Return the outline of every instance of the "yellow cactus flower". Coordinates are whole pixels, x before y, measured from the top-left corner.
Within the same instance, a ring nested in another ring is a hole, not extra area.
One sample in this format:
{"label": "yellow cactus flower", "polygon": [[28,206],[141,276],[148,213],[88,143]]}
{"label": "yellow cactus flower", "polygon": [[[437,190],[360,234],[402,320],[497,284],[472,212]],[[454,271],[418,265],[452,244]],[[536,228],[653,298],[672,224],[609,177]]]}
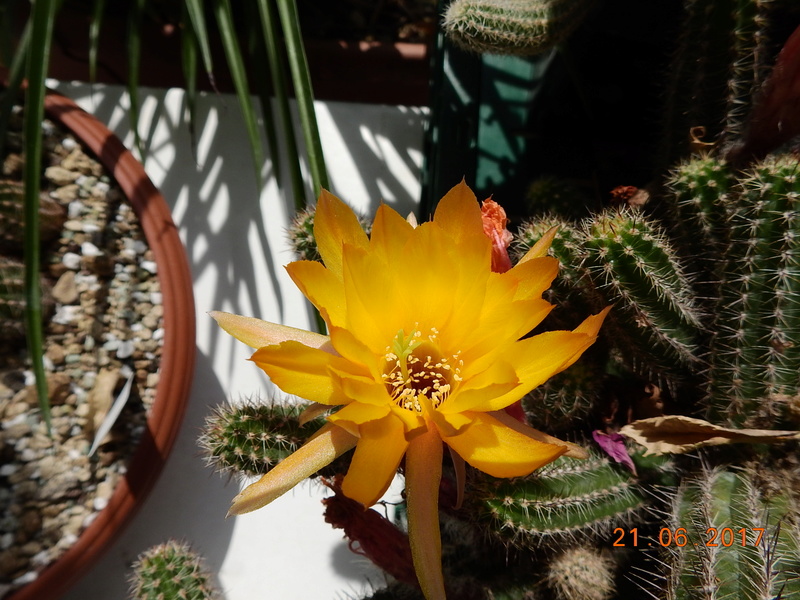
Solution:
{"label": "yellow cactus flower", "polygon": [[531,428],[509,416],[502,410],[555,374],[570,366],[594,341],[608,309],[585,320],[575,331],[552,331],[524,338],[554,308],[541,297],[558,272],[558,261],[546,254],[552,236],[546,237],[506,273],[492,272],[492,242],[484,233],[480,207],[472,191],[462,182],[441,199],[432,220],[415,227],[386,205],[377,210],[370,238],[365,234],[353,212],[336,197],[324,191],[318,201],[314,232],[323,262],[297,261],[286,266],[291,279],[319,310],[331,334],[327,336],[226,313],[211,313],[222,328],[257,350],[252,358],[281,390],[327,407],[339,407],[316,436],[235,498],[230,513],[241,514],[264,506],[354,446],[351,466],[342,483],[342,493],[369,508],[384,494],[404,458],[409,536],[419,584],[428,600],[445,598],[437,508],[443,449],[447,445],[458,467],[463,461],[495,477],[523,476],[563,455],[581,456],[582,450]]}

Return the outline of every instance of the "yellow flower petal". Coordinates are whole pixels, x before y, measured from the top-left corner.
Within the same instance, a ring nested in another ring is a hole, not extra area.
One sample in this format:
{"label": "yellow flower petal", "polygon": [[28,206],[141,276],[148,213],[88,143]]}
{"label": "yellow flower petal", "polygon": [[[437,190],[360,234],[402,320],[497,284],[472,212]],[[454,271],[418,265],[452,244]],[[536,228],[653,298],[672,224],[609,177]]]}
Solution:
{"label": "yellow flower petal", "polygon": [[378,405],[374,404],[367,404],[360,402],[351,402],[336,412],[328,416],[330,421],[347,430],[353,432],[354,435],[359,435],[358,431],[360,426],[368,422],[383,419],[392,411],[387,404]]}
{"label": "yellow flower petal", "polygon": [[385,418],[363,424],[360,428],[360,437],[347,474],[342,483],[342,491],[348,497],[362,503],[366,507],[373,506],[388,489],[409,444],[405,439],[403,423],[392,415]]}
{"label": "yellow flower petal", "polygon": [[459,454],[469,464],[495,477],[511,477],[527,475],[536,469],[554,460],[568,450],[565,446],[543,443],[515,429],[509,427],[493,416],[486,413],[472,413],[472,423],[461,433],[452,437],[443,437],[444,442]]}
{"label": "yellow flower petal", "polygon": [[453,238],[457,243],[461,243],[468,237],[480,239],[488,246],[491,255],[491,242],[483,232],[483,226],[480,206],[475,195],[463,180],[452,188],[447,193],[438,203],[435,210],[433,221]]}
{"label": "yellow flower petal", "polygon": [[315,217],[314,234],[319,252],[326,267],[337,277],[341,279],[342,265],[342,251],[345,244],[366,249],[369,243],[368,238],[352,209],[335,196],[323,189],[318,199]]}
{"label": "yellow flower petal", "polygon": [[308,331],[264,321],[255,318],[241,316],[219,311],[213,311],[208,314],[216,320],[222,329],[237,339],[254,348],[260,348],[264,346],[273,345],[289,340],[296,341],[311,348],[318,348],[330,352],[334,352],[329,337]]}
{"label": "yellow flower petal", "polygon": [[286,270],[294,282],[305,296],[320,312],[329,327],[343,325],[346,317],[346,307],[343,299],[342,282],[329,270],[325,268],[323,264],[315,261],[296,261],[286,266]]}
{"label": "yellow flower petal", "polygon": [[550,228],[518,262],[518,264],[523,263],[535,258],[546,256],[559,228],[555,226]]}
{"label": "yellow flower petal", "polygon": [[286,393],[293,394],[310,401],[328,405],[345,403],[348,399],[342,398],[334,384],[329,368],[336,366],[343,370],[350,364],[340,357],[293,341],[278,344],[261,348],[252,355],[251,360],[266,372],[274,384]]}
{"label": "yellow flower petal", "polygon": [[559,270],[559,261],[552,257],[547,256],[539,258],[535,258],[523,263],[519,263],[504,275],[515,278],[518,284],[514,299],[540,298],[545,291],[550,287]]}
{"label": "yellow flower petal", "polygon": [[405,482],[406,486],[408,528],[413,560],[419,583],[426,600],[445,600],[445,591],[441,563],[441,540],[439,527],[438,500],[443,452],[442,440],[436,430],[432,428],[411,441],[406,454]]}
{"label": "yellow flower petal", "polygon": [[280,462],[259,480],[248,487],[235,497],[228,513],[230,515],[237,515],[247,513],[262,507],[271,502],[326,465],[342,454],[355,446],[358,439],[340,428],[332,425],[325,425],[314,438]]}

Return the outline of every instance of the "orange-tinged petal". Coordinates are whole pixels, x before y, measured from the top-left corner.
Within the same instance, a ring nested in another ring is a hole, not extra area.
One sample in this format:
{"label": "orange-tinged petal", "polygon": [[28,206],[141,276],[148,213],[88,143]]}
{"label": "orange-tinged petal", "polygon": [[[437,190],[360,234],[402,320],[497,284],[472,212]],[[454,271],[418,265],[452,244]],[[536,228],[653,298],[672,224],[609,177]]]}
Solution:
{"label": "orange-tinged petal", "polygon": [[366,249],[369,243],[368,238],[352,209],[334,195],[323,189],[317,201],[314,228],[314,234],[318,249],[325,265],[335,276],[341,279],[342,267],[342,247],[347,244]]}
{"label": "orange-tinged petal", "polygon": [[331,406],[312,402],[301,413],[298,418],[299,424],[302,426],[323,415],[330,411]]}
{"label": "orange-tinged petal", "polygon": [[567,448],[564,456],[580,459],[586,459],[590,456],[585,449],[575,444],[561,440],[538,430],[530,427],[511,415],[505,410],[488,413],[504,425],[525,435],[543,443],[559,445]]}
{"label": "orange-tinged petal", "polygon": [[362,503],[366,508],[375,504],[387,490],[409,445],[405,438],[403,423],[391,414],[385,418],[360,425],[360,437],[347,474],[342,483],[342,491],[348,497]]}
{"label": "orange-tinged petal", "polygon": [[381,204],[377,210],[370,234],[370,250],[378,255],[385,261],[396,260],[399,253],[409,241],[413,233],[414,227],[398,213],[385,204]]}
{"label": "orange-tinged petal", "polygon": [[331,353],[335,352],[330,343],[330,338],[327,336],[295,328],[268,322],[255,318],[241,316],[219,311],[213,311],[208,314],[214,318],[221,328],[237,339],[254,348],[278,344],[285,341],[295,341],[311,348],[318,348]]}
{"label": "orange-tinged petal", "polygon": [[333,425],[325,425],[314,437],[300,448],[280,462],[259,480],[246,488],[235,497],[228,513],[230,515],[237,515],[247,513],[262,507],[271,502],[323,467],[329,464],[336,458],[356,445],[358,438]]}
{"label": "orange-tinged petal", "polygon": [[512,276],[519,281],[515,294],[515,299],[539,298],[551,285],[559,270],[559,261],[552,257],[547,256],[536,258],[517,265],[508,272],[508,276]]}
{"label": "orange-tinged petal", "polygon": [[314,261],[297,261],[287,265],[286,270],[294,282],[309,301],[318,308],[320,312],[325,319],[329,327],[343,325],[346,318],[346,311],[341,280],[337,277],[321,263]]}
{"label": "orange-tinged petal", "polygon": [[408,528],[413,560],[419,583],[426,600],[445,600],[444,581],[441,564],[441,540],[439,526],[438,499],[443,455],[442,440],[434,427],[410,441],[406,454],[405,482],[406,486]]}
{"label": "orange-tinged petal", "polygon": [[348,364],[341,358],[318,349],[310,348],[298,342],[291,341],[261,348],[252,355],[251,360],[266,372],[274,384],[286,393],[293,394],[310,401],[325,404],[341,404],[345,402],[335,388],[329,367],[336,366],[343,370]]}
{"label": "orange-tinged petal", "polygon": [[456,436],[442,438],[444,442],[459,454],[469,464],[495,477],[510,477],[523,476],[563,455],[567,450],[566,446],[544,443],[533,438],[516,429],[511,428],[488,413],[473,413],[472,424]]}
{"label": "orange-tinged petal", "polygon": [[518,264],[526,262],[531,259],[546,256],[559,228],[555,226],[550,228],[518,262]]}
{"label": "orange-tinged petal", "polygon": [[458,243],[463,242],[466,237],[481,237],[491,253],[491,242],[483,232],[483,224],[480,206],[475,195],[462,179],[461,182],[449,190],[436,206],[433,221],[452,237]]}

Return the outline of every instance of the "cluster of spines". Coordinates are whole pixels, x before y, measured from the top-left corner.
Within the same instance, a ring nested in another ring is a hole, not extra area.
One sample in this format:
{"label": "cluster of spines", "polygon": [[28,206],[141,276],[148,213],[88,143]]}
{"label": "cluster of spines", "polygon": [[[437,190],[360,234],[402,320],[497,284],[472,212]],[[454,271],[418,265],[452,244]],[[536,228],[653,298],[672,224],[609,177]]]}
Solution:
{"label": "cluster of spines", "polygon": [[797,535],[797,505],[791,488],[780,489],[767,499],[762,488],[763,472],[757,480],[756,473],[743,469],[737,471],[705,468],[698,475],[685,478],[673,497],[671,514],[660,532],[661,560],[664,568],[660,579],[650,572],[642,579],[640,585],[654,597],[663,600],[703,600],[711,598],[768,599],[793,597],[800,592],[800,552]]}
{"label": "cluster of spines", "polygon": [[462,48],[479,53],[525,55],[533,55],[547,52],[566,39],[578,26],[594,4],[594,0],[452,0],[443,19],[443,29],[452,41]]}
{"label": "cluster of spines", "polygon": [[647,510],[651,499],[648,491],[631,473],[618,465],[611,464],[608,459],[593,452],[589,459],[581,460],[563,457],[525,477],[510,479],[495,479],[484,475],[477,479],[470,493],[470,511],[493,532],[514,546],[531,548],[574,541],[599,540],[606,536],[616,527],[625,527]]}
{"label": "cluster of spines", "polygon": [[693,157],[682,161],[669,174],[665,183],[666,218],[670,220],[670,233],[681,255],[694,261],[697,272],[693,274],[698,284],[708,286],[720,280],[721,257],[729,242],[729,221],[732,209],[735,180],[733,170],[727,162],[714,156],[706,155]]}
{"label": "cluster of spines", "polygon": [[[316,210],[316,205],[298,212],[287,230],[288,241],[291,247],[298,260],[322,261],[314,234],[314,225]],[[369,234],[371,226],[364,218],[359,218],[359,222],[367,234]]]}
{"label": "cluster of spines", "polygon": [[616,564],[612,557],[607,553],[589,546],[573,546],[565,549],[555,556],[548,562],[546,580],[548,587],[554,593],[556,600],[607,600],[612,597],[616,590],[615,581],[615,574]]}
{"label": "cluster of spines", "polygon": [[770,157],[741,174],[738,200],[731,221],[731,241],[725,253],[724,278],[714,325],[715,336],[711,344],[708,404],[708,417],[715,422],[753,426],[776,425],[787,415],[787,400],[797,395],[800,388],[800,169],[796,158],[789,156]]}
{"label": "cluster of spines", "polygon": [[262,475],[298,448],[322,425],[320,418],[301,424],[300,418],[303,408],[299,405],[273,401],[263,403],[249,402],[241,404],[220,406],[208,418],[198,442],[203,449],[208,463],[221,472],[249,475]]}
{"label": "cluster of spines", "polygon": [[187,545],[173,540],[149,549],[140,555],[134,565],[131,581],[131,597],[135,600],[211,600],[218,599],[220,595],[201,557]]}

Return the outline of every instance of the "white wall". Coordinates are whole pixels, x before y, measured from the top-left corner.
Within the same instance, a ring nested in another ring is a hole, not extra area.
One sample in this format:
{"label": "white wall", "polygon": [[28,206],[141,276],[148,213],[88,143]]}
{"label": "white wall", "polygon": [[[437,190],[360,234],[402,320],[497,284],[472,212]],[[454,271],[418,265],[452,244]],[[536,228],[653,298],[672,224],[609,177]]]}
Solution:
{"label": "white wall", "polygon": [[[248,360],[249,349],[218,330],[206,313],[211,310],[223,310],[306,328],[310,325],[306,304],[282,268],[293,259],[284,238],[293,200],[279,191],[270,159],[262,167],[265,185],[259,194],[249,148],[234,96],[203,94],[198,107],[200,133],[195,152],[183,116],[186,95],[180,89],[142,91],[142,114],[139,131],[149,139],[146,170],[169,204],[187,250],[193,274],[197,317],[197,367],[187,421],[158,485],[133,523],[102,560],[67,596],[64,600],[124,600],[130,563],[147,547],[172,537],[188,541],[206,557],[212,570],[218,573],[225,600],[358,598],[373,584],[380,587],[383,576],[364,559],[350,552],[340,533],[323,522],[321,499],[326,494],[318,485],[304,484],[266,508],[252,514],[224,520],[227,508],[238,487],[204,466],[195,441],[209,408],[230,399],[268,395],[268,381]],[[318,102],[316,108],[333,193],[370,216],[383,200],[404,214],[414,209],[419,196],[422,138],[427,109]],[[131,148],[134,141],[126,111],[127,101],[122,87],[50,82],[52,86],[101,119]]]}

